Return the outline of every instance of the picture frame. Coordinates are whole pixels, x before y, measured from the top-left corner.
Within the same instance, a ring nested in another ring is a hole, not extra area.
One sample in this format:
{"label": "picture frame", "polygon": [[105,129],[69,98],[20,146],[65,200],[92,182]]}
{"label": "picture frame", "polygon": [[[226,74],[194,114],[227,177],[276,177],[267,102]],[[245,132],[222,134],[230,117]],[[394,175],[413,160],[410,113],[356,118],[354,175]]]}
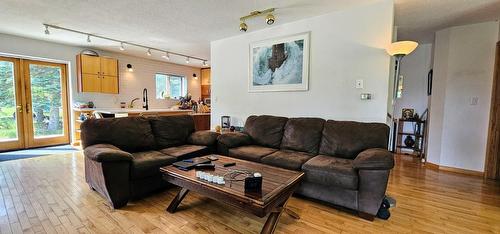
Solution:
{"label": "picture frame", "polygon": [[308,91],[309,69],[310,41],[310,31],[298,34],[251,43],[249,47],[249,53],[250,57],[248,87],[249,92],[269,92],[292,91]]}
{"label": "picture frame", "polygon": [[410,108],[403,108],[402,111],[402,119],[405,120],[410,120],[414,118],[414,116],[415,110]]}

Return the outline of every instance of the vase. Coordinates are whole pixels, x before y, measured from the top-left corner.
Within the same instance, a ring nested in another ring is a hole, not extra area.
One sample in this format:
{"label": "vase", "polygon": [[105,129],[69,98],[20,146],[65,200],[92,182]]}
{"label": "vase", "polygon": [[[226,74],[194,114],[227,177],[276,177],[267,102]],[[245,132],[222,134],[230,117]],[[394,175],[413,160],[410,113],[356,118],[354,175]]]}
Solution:
{"label": "vase", "polygon": [[404,144],[408,147],[413,147],[415,145],[415,141],[412,137],[408,135],[408,137],[407,135],[404,141]]}

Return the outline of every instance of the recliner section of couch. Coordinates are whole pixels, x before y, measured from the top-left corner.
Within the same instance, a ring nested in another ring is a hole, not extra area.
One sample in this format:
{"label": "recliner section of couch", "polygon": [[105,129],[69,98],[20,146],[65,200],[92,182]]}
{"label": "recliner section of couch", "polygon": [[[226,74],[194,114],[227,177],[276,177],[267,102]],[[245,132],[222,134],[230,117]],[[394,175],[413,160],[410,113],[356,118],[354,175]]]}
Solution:
{"label": "recliner section of couch", "polygon": [[128,201],[141,198],[152,192],[168,187],[168,183],[163,180],[159,168],[180,160],[209,154],[216,152],[216,141],[219,134],[208,131],[201,131],[195,132],[193,118],[187,114],[182,116],[146,117],[137,117],[98,119],[90,119],[83,122],[81,126],[81,135],[85,158],[85,177],[89,186],[104,196],[115,209],[126,205]]}
{"label": "recliner section of couch", "polygon": [[381,123],[365,123],[350,121],[343,121],[325,120],[317,118],[289,118],[263,115],[248,117],[242,133],[231,133],[223,134],[218,137],[218,150],[222,154],[237,158],[253,161],[288,169],[302,171],[306,174],[301,185],[296,192],[305,196],[348,208],[357,211],[362,218],[373,220],[385,195],[390,171],[394,165],[393,155],[387,150],[389,127]]}

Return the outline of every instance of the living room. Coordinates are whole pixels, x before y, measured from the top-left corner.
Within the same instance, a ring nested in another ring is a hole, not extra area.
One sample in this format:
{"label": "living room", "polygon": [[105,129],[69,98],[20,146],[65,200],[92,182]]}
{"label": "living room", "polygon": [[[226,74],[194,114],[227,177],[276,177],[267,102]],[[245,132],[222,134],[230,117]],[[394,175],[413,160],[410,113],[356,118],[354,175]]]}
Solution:
{"label": "living room", "polygon": [[418,1],[414,0],[310,1],[104,1],[47,1],[39,2],[7,0],[0,5],[0,100],[0,233],[136,232],[141,233],[333,233],[438,232],[467,233],[500,232],[500,128],[499,122],[500,1]]}

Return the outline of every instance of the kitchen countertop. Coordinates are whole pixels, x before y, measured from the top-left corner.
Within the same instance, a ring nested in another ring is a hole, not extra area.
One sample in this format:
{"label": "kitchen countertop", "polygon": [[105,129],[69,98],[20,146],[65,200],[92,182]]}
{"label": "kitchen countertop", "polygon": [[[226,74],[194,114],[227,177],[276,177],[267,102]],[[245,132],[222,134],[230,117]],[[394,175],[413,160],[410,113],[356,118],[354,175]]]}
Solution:
{"label": "kitchen countertop", "polygon": [[156,112],[192,112],[192,110],[186,110],[174,109],[166,108],[160,109],[162,108],[156,109],[150,109],[148,110],[136,108],[73,108],[73,110],[80,111],[98,111],[104,113],[135,113]]}

